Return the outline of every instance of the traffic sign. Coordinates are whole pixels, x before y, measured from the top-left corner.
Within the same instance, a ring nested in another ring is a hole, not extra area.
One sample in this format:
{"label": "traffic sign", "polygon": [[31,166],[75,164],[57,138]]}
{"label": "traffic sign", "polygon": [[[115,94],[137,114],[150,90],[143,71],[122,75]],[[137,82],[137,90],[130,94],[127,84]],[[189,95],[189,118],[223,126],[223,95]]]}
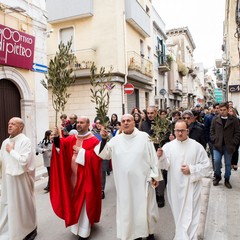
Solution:
{"label": "traffic sign", "polygon": [[164,89],[162,89],[158,92],[162,95],[164,95],[168,92]]}
{"label": "traffic sign", "polygon": [[134,92],[134,86],[132,84],[128,83],[124,85],[124,91],[125,93],[130,95],[131,94]]}
{"label": "traffic sign", "polygon": [[47,73],[48,69],[49,68],[45,65],[34,63],[33,64],[32,71],[40,72],[43,73]]}

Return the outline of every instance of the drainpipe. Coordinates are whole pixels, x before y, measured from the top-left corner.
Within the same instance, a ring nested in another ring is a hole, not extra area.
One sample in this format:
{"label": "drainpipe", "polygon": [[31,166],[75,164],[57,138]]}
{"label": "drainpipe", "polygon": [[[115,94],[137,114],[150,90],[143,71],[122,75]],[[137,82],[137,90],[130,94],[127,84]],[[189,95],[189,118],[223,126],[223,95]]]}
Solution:
{"label": "drainpipe", "polygon": [[124,10],[123,12],[123,31],[124,49],[125,65],[125,69],[124,84],[122,86],[122,114],[125,114],[125,99],[124,86],[127,82],[128,70],[128,60],[127,56],[126,41],[126,15]]}

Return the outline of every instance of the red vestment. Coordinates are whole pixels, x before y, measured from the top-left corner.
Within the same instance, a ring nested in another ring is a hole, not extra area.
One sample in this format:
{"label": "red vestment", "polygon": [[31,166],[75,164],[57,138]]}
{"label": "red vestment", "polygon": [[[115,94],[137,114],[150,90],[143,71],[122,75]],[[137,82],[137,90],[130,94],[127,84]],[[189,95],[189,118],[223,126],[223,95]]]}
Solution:
{"label": "red vestment", "polygon": [[101,164],[102,160],[94,153],[94,148],[99,142],[99,140],[91,134],[89,138],[83,138],[82,147],[86,150],[85,155],[85,165],[83,166],[79,164],[76,165],[77,169],[77,177],[75,186],[72,186],[71,180],[72,170],[73,146],[76,145],[77,139],[75,135],[73,135],[66,138],[60,138],[60,150],[59,154],[53,146],[51,163],[50,196],[52,207],[57,216],[65,220],[66,227],[76,224],[78,222],[84,200],[86,200],[86,210],[89,221],[92,226],[95,222],[99,222],[101,213]]}

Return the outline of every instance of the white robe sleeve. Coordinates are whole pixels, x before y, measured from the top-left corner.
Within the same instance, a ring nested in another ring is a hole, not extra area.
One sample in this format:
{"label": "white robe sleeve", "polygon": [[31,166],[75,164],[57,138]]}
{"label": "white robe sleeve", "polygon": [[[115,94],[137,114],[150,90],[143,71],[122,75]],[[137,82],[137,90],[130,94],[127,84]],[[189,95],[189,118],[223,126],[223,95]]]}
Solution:
{"label": "white robe sleeve", "polygon": [[158,159],[158,168],[161,169],[168,170],[168,169],[170,166],[170,162],[167,156],[167,149],[164,145],[162,149],[163,151],[163,153],[161,157],[159,158]]}
{"label": "white robe sleeve", "polygon": [[191,182],[195,182],[200,180],[203,177],[209,175],[209,167],[210,165],[208,156],[205,150],[204,149],[200,149],[199,152],[198,160],[197,164],[193,165],[189,165]]}
{"label": "white robe sleeve", "polygon": [[160,170],[159,172],[158,165],[158,158],[156,152],[156,151],[152,142],[150,141],[148,141],[147,146],[148,146],[148,150],[150,159],[150,169],[151,167],[150,176],[148,177],[155,179],[153,180],[159,181],[163,180],[162,174]]}
{"label": "white robe sleeve", "polygon": [[95,152],[97,156],[98,156],[102,159],[109,160],[112,158],[111,153],[111,148],[108,141],[100,153],[99,152],[101,144],[101,141],[94,149]]}

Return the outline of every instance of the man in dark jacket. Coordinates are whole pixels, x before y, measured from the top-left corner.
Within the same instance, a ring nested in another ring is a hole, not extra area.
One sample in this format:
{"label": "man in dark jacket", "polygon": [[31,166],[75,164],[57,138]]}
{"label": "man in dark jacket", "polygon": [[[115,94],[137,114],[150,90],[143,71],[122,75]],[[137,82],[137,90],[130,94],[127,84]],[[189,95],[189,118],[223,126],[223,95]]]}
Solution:
{"label": "man in dark jacket", "polygon": [[204,129],[199,125],[198,124],[195,120],[195,118],[191,110],[185,110],[182,115],[183,120],[186,122],[189,128],[189,138],[196,140],[198,142],[206,149],[206,142],[204,136]]}
{"label": "man in dark jacket", "polygon": [[[145,132],[149,134],[151,137],[154,133],[154,132],[152,128],[153,123],[154,125],[154,120],[158,113],[158,109],[154,106],[149,106],[147,109],[147,120],[143,122],[140,130]],[[165,206],[165,200],[164,196],[165,184],[167,181],[167,172],[166,170],[162,170],[162,172],[164,180],[159,182],[158,188],[157,186],[156,189],[156,196],[158,207],[161,208]],[[153,144],[157,152],[158,147],[159,149],[159,144]]]}
{"label": "man in dark jacket", "polygon": [[213,148],[215,177],[213,181],[213,186],[217,186],[221,180],[221,163],[222,157],[224,154],[225,170],[225,176],[224,174],[225,182],[225,186],[228,188],[232,188],[232,187],[229,181],[231,173],[231,162],[232,156],[238,145],[240,140],[240,133],[239,122],[237,118],[228,114],[228,103],[223,103],[219,105],[220,115],[214,118],[213,118],[210,131],[210,137],[213,144]]}
{"label": "man in dark jacket", "polygon": [[212,160],[212,167],[214,171],[214,164],[213,151],[213,147],[212,143],[210,139],[210,129],[212,121],[214,117],[218,116],[219,112],[219,103],[215,103],[214,105],[213,103],[213,108],[211,112],[205,115],[204,120],[204,132],[206,143],[208,144]]}

